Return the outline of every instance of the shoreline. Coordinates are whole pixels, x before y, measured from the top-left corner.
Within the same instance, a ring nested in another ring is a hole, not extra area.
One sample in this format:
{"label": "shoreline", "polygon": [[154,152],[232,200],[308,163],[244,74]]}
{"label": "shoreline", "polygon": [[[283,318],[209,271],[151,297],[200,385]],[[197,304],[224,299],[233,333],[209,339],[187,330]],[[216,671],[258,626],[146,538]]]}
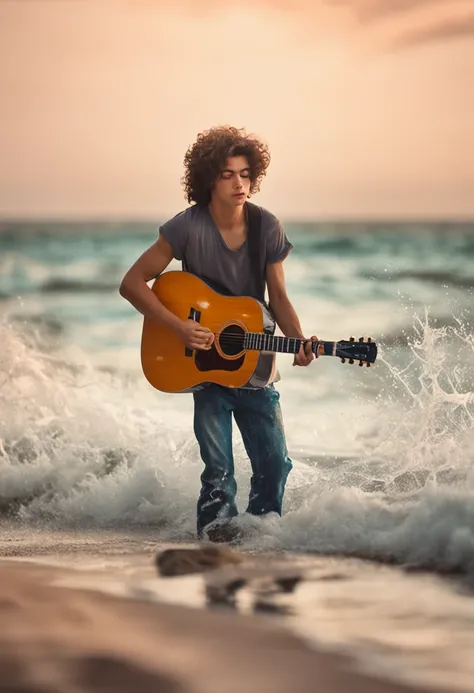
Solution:
{"label": "shoreline", "polygon": [[73,685],[75,691],[130,691],[170,693],[238,693],[256,691],[263,693],[313,693],[318,689],[328,693],[416,693],[433,689],[405,685],[360,673],[355,662],[341,655],[318,652],[274,618],[255,615],[249,616],[221,609],[199,609],[175,604],[151,602],[129,597],[107,594],[96,589],[55,585],[72,569],[4,558],[0,563],[0,608],[2,624],[0,631],[0,691],[10,691],[20,684],[22,693],[37,693],[40,689],[67,693]]}

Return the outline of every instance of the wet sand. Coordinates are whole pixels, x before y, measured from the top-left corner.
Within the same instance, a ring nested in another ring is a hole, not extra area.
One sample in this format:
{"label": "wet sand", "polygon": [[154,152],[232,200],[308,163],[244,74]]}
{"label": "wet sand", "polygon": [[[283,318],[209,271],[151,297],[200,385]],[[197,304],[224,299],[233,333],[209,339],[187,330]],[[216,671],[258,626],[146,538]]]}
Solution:
{"label": "wet sand", "polygon": [[[205,608],[195,598],[193,607],[183,604],[192,600],[188,594],[180,605],[177,594],[166,600],[165,589],[189,589],[189,578],[167,580],[159,578],[153,561],[159,546],[145,535],[137,542],[125,535],[98,532],[86,533],[25,532],[4,532],[0,542],[0,678],[0,691],[12,693],[72,693],[113,691],[118,693],[308,693],[413,693],[432,689],[407,686],[362,673],[355,661],[339,655],[320,651],[286,627],[283,620],[269,615],[243,614],[228,608]],[[155,582],[161,582],[165,590],[156,600],[145,588]],[[264,569],[265,560],[255,556],[254,566]],[[130,588],[130,579],[140,574],[135,590]]]}
{"label": "wet sand", "polygon": [[6,561],[0,567],[0,690],[26,693],[84,691],[107,691],[143,693],[238,693],[254,691],[273,693],[313,693],[318,690],[328,693],[408,693],[414,689],[356,674],[347,660],[337,656],[318,653],[270,619],[244,616],[224,611],[199,610],[176,605],[151,603],[85,590],[54,586],[52,582],[62,571],[58,568]]}

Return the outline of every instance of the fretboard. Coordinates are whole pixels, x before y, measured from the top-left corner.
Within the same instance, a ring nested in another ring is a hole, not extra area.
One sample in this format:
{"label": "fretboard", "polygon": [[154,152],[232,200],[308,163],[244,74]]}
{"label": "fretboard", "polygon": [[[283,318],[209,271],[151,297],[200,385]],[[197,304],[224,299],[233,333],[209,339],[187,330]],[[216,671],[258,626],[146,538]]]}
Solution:
{"label": "fretboard", "polygon": [[[303,340],[296,338],[270,335],[262,333],[246,333],[244,343],[244,348],[248,350],[266,351],[275,352],[291,353],[295,354],[299,352],[300,347]],[[317,342],[313,343],[313,350],[316,348]]]}

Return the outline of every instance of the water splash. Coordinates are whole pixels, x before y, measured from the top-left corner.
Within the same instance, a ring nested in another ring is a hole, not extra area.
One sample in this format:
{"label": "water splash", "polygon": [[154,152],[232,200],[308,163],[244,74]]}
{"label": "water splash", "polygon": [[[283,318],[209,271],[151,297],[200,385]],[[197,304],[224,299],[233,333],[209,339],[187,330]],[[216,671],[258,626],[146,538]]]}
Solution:
{"label": "water splash", "polygon": [[[427,311],[424,318],[415,318],[415,335],[404,365],[395,365],[388,354],[380,358],[386,368],[383,380],[383,390],[377,399],[377,416],[373,426],[362,433],[365,443],[364,459],[351,460],[323,473],[307,487],[304,497],[279,523],[274,517],[261,524],[259,546],[359,556],[385,561],[394,561],[439,571],[462,571],[474,576],[474,475],[472,468],[474,441],[474,398],[472,392],[474,369],[474,345],[469,325],[457,319],[457,326],[433,328]],[[247,523],[256,527],[254,519],[246,519]]]}
{"label": "water splash", "polygon": [[[472,393],[474,370],[474,344],[468,324],[460,320],[447,327],[432,327],[428,315],[416,320],[409,352],[382,350],[378,375],[381,393],[370,403],[373,415],[351,429],[355,454],[337,457],[315,451],[312,460],[297,460],[288,485],[283,519],[241,518],[256,534],[248,543],[255,549],[275,548],[363,556],[441,570],[460,570],[474,574],[474,517],[472,459],[474,444],[474,403]],[[162,396],[147,387],[140,375],[97,368],[84,353],[69,347],[47,346],[5,324],[0,325],[2,356],[0,371],[0,402],[2,437],[0,448],[0,512],[28,523],[64,527],[156,527],[160,539],[188,539],[192,537],[201,463],[190,428],[191,403],[180,396]],[[240,442],[236,442],[237,478],[242,495],[246,492],[250,470]],[[291,430],[291,414],[286,425]]]}
{"label": "water splash", "polygon": [[190,470],[184,469],[181,457],[189,434],[180,420],[180,411],[173,412],[173,428],[170,436],[169,417],[147,388],[130,376],[124,378],[113,371],[97,370],[83,353],[72,349],[46,350],[43,342],[24,336],[7,324],[1,324],[0,341],[2,345],[2,363],[0,373],[0,402],[2,438],[0,446],[0,510],[5,514],[19,516],[22,520],[50,522],[64,526],[131,526],[147,523],[161,528],[173,520],[183,529],[183,519],[190,515],[192,484],[185,484]]}

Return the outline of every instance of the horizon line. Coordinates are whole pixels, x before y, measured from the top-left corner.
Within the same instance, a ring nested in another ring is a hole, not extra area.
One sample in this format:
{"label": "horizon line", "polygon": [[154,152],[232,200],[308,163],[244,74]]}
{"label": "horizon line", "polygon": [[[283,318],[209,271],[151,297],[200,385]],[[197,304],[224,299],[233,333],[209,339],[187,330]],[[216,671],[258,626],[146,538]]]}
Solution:
{"label": "horizon line", "polygon": [[[309,224],[320,223],[414,223],[426,222],[440,224],[448,222],[463,223],[474,223],[474,213],[470,215],[432,215],[426,214],[404,215],[382,215],[378,216],[348,215],[305,216],[299,217],[282,215],[278,217],[282,223],[305,223]],[[159,224],[172,217],[169,215],[146,216],[136,215],[111,216],[99,215],[84,216],[70,215],[33,216],[5,215],[0,214],[0,224],[15,223],[50,223],[54,224],[65,223],[86,223],[117,224],[138,223],[154,225]]]}

